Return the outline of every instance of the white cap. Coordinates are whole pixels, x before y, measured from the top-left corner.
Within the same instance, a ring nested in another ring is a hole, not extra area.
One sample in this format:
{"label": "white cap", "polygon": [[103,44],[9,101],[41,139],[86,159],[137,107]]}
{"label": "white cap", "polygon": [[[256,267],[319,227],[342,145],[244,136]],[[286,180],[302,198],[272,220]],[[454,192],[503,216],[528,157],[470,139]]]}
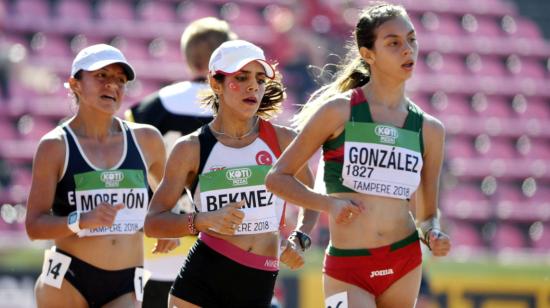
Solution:
{"label": "white cap", "polygon": [[220,45],[211,55],[209,63],[209,71],[214,74],[217,73],[228,75],[235,73],[244,67],[244,66],[253,61],[258,61],[264,68],[267,77],[273,79],[275,75],[274,69],[270,64],[266,62],[265,56],[263,50],[259,47],[249,42],[242,40],[230,40]]}
{"label": "white cap", "polygon": [[91,71],[97,70],[114,63],[118,63],[121,64],[129,80],[130,81],[135,79],[135,72],[131,65],[128,62],[120,50],[112,46],[105,44],[96,44],[82,49],[76,56],[72,63],[71,76],[74,77],[80,70]]}

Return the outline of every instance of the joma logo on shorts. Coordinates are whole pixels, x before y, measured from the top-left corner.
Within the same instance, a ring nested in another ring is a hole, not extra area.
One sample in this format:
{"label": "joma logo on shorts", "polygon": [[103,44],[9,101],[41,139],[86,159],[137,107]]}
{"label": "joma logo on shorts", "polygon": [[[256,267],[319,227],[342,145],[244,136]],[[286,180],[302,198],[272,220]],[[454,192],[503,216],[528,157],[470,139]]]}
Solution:
{"label": "joma logo on shorts", "polygon": [[103,172],[100,177],[100,180],[105,183],[106,187],[118,187],[120,182],[124,179],[124,173],[120,171],[106,171],[108,172]]}
{"label": "joma logo on shorts", "polygon": [[384,276],[394,274],[393,269],[389,268],[391,269],[386,269],[382,270],[374,271],[371,272],[370,278],[372,278],[376,276]]}
{"label": "joma logo on shorts", "polygon": [[247,168],[236,168],[238,169],[233,169],[227,170],[226,175],[226,179],[232,181],[234,186],[235,185],[245,185],[249,182],[246,180],[251,177],[252,173],[251,169]]}

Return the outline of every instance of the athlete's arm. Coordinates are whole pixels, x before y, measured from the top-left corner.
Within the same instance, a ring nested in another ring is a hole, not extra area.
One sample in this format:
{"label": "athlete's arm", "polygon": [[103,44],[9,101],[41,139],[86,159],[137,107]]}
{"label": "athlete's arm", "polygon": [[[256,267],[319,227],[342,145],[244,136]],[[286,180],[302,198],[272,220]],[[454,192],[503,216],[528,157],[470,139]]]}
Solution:
{"label": "athlete's arm", "polygon": [[442,123],[425,113],[423,126],[424,154],[423,160],[424,162],[421,174],[421,182],[417,192],[416,217],[420,222],[436,215],[438,202],[439,182],[443,159],[445,131]]}
{"label": "athlete's arm", "polygon": [[[192,214],[180,215],[170,212],[182,194],[183,190],[190,186],[197,174],[200,161],[200,144],[196,134],[185,136],[178,140],[170,154],[166,166],[164,176],[151,201],[150,208],[145,221],[145,234],[150,237],[159,238],[173,238],[193,234],[189,225],[189,219]],[[196,213],[193,220],[196,230],[201,231],[215,230],[223,234],[234,234],[235,230],[234,225],[239,225],[244,217],[244,213],[238,209],[243,206],[244,202],[230,203],[218,211]]]}
{"label": "athlete's arm", "polygon": [[[296,229],[307,234],[310,234],[316,223],[320,214],[317,210],[313,210],[308,208],[300,207]],[[285,127],[274,125],[282,152],[286,149],[291,142],[295,139],[297,134],[292,130]],[[295,178],[301,183],[311,189],[313,189],[315,180],[308,164],[306,162],[296,174]]]}
{"label": "athlete's arm", "polygon": [[323,106],[313,115],[304,128],[285,150],[273,167],[266,178],[266,185],[268,189],[289,202],[313,210],[330,212],[337,222],[344,222],[349,213],[359,213],[361,209],[348,200],[339,199],[320,194],[315,192],[295,178],[309,159],[321,146],[327,140],[335,137],[342,129],[349,116],[350,109],[348,100],[341,98],[336,98]]}
{"label": "athlete's arm", "polygon": [[150,125],[129,123],[133,129],[147,164],[149,183],[154,192],[162,179],[165,167],[166,157],[166,152],[161,134],[157,129]]}
{"label": "athlete's arm", "polygon": [[27,234],[31,240],[42,239],[53,239],[65,237],[72,235],[74,233],[67,227],[67,217],[55,216],[50,214],[53,203],[57,184],[63,170],[65,158],[65,144],[60,133],[55,130],[46,135],[41,139],[33,160],[32,179],[30,191],[27,203],[26,222],[25,220]]}
{"label": "athlete's arm", "polygon": [[[419,222],[427,221],[431,219],[437,219],[439,183],[444,153],[445,129],[441,122],[432,116],[425,114],[423,126],[423,136],[425,147],[423,160],[424,160],[421,176],[421,182],[416,194],[416,217]],[[433,230],[434,232],[427,232],[428,242],[433,254],[437,256],[443,256],[447,254],[450,249],[450,241],[448,236],[438,230]]]}
{"label": "athlete's arm", "polygon": [[153,195],[148,213],[145,220],[144,230],[146,235],[150,237],[162,238],[179,237],[191,234],[188,229],[187,224],[187,215],[178,215],[171,212],[171,210],[181,196],[185,188],[190,185],[191,181],[196,175],[200,159],[199,155],[200,147],[197,136],[190,136],[179,138],[169,155],[165,168],[164,175],[158,188]]}
{"label": "athlete's arm", "polygon": [[[292,244],[286,239],[282,239],[282,243],[281,245],[283,250],[280,256],[280,261],[288,266],[289,268],[294,270],[302,267],[304,263],[304,260],[301,247],[296,238]],[[299,214],[296,229],[309,235],[319,217],[319,212],[314,210],[308,209],[303,207],[299,207]],[[277,134],[279,145],[281,146],[281,150],[285,150],[294,139],[296,137],[296,133],[288,128],[274,125]],[[301,183],[312,189],[314,185],[314,178],[307,163],[296,173],[296,179]]]}

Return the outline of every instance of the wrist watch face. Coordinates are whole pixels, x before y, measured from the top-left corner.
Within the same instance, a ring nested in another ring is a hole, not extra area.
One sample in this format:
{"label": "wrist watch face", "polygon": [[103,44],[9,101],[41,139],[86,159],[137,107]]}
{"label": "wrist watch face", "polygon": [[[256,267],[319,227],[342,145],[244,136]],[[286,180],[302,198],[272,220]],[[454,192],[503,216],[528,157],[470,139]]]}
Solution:
{"label": "wrist watch face", "polygon": [[311,245],[311,240],[309,236],[303,233],[299,232],[294,232],[292,235],[292,237],[296,237],[298,240],[302,249],[303,250],[307,250]]}
{"label": "wrist watch face", "polygon": [[311,240],[308,236],[302,234],[298,235],[298,236],[301,245],[304,250],[308,249],[311,245]]}
{"label": "wrist watch face", "polygon": [[76,223],[77,219],[77,214],[78,213],[74,212],[70,214],[69,215],[69,219],[68,217],[69,224],[73,224]]}

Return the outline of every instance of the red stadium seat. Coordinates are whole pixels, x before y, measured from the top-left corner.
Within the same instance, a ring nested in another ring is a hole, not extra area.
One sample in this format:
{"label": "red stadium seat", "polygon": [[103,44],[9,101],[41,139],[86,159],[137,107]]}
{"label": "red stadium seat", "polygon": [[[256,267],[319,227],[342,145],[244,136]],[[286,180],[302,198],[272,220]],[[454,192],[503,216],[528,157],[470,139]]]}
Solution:
{"label": "red stadium seat", "polygon": [[492,240],[492,247],[498,252],[505,252],[510,250],[515,251],[523,249],[527,247],[527,243],[526,238],[520,228],[513,224],[504,222],[501,222],[497,227],[494,236]]}
{"label": "red stadium seat", "polygon": [[482,93],[477,93],[472,96],[471,101],[472,108],[477,115],[484,118],[489,118],[493,117],[500,118],[504,120],[508,120],[514,116],[514,115],[505,96],[498,96],[492,95],[488,96]]}
{"label": "red stadium seat", "polygon": [[31,44],[31,50],[36,56],[41,57],[47,58],[56,57],[69,57],[73,54],[70,48],[69,42],[67,38],[61,35],[40,33],[36,33],[33,37]]}
{"label": "red stadium seat", "polygon": [[180,20],[187,23],[199,18],[208,17],[218,17],[219,13],[215,6],[206,2],[184,2],[180,4],[177,8],[176,13],[176,17]]}
{"label": "red stadium seat", "polygon": [[118,36],[113,39],[110,43],[114,46],[120,49],[124,54],[131,61],[148,59],[152,55],[150,55],[148,47],[148,43],[144,40],[140,39],[129,38],[126,36]]}
{"label": "red stadium seat", "polygon": [[484,195],[479,187],[473,184],[462,184],[442,193],[441,202],[441,207],[447,216],[455,218],[475,220],[481,220],[483,221],[493,216],[493,209],[486,196]]}
{"label": "red stadium seat", "polygon": [[493,76],[497,77],[501,76],[505,76],[509,73],[506,70],[502,59],[496,56],[481,56],[477,54],[470,54],[466,60],[466,65],[470,71],[470,72],[479,76]]}
{"label": "red stadium seat", "polygon": [[14,125],[9,117],[2,115],[0,117],[0,138],[2,141],[7,140],[12,140],[17,138],[18,134],[18,133]]}
{"label": "red stadium seat", "polygon": [[100,19],[111,22],[119,20],[124,20],[126,21],[134,19],[134,11],[131,1],[117,0],[101,0],[97,5],[98,14]]}
{"label": "red stadium seat", "polygon": [[446,159],[463,158],[472,158],[477,156],[472,138],[461,135],[456,135],[454,136],[449,136],[446,142],[445,149],[446,147]]}
{"label": "red stadium seat", "polygon": [[500,183],[495,195],[495,199],[497,208],[496,209],[497,215],[500,219],[508,221],[525,221],[530,222],[539,219],[538,206],[531,202],[531,198],[526,197],[523,193],[519,185],[508,183]]}
{"label": "red stadium seat", "polygon": [[538,98],[533,97],[529,98],[524,108],[515,109],[516,111],[522,118],[529,119],[538,119],[546,121],[550,118],[550,104],[548,99]]}
{"label": "red stadium seat", "polygon": [[234,3],[226,3],[222,8],[221,12],[223,18],[227,20],[231,23],[236,23],[241,26],[256,26],[261,27],[265,25],[265,21],[260,11],[255,7],[251,5],[247,5],[244,3],[238,5]]}
{"label": "red stadium seat", "polygon": [[91,4],[87,1],[61,0],[57,3],[56,11],[57,17],[62,20],[70,22],[87,20],[91,20],[93,17],[93,13]]}
{"label": "red stadium seat", "polygon": [[[550,156],[550,141],[544,138],[532,138],[525,141],[527,142],[518,142],[516,145],[517,150],[521,157],[528,160],[547,160]],[[527,136],[523,138],[528,138]]]}
{"label": "red stadium seat", "polygon": [[[511,139],[504,137],[494,137],[488,139],[488,141],[482,140],[484,141],[475,140],[480,142],[476,147],[477,153],[482,157],[490,158],[494,159],[498,158],[505,159],[513,159],[518,157],[517,154],[514,143]],[[480,144],[486,142],[488,144]]]}
{"label": "red stadium seat", "polygon": [[478,36],[491,37],[497,37],[503,34],[503,32],[500,27],[499,22],[494,16],[490,16],[476,15],[468,14],[467,17],[463,17],[462,22],[463,20],[463,26],[466,20],[471,20],[474,25],[470,28],[470,31],[466,31],[467,33]]}
{"label": "red stadium seat", "polygon": [[[435,33],[452,36],[459,36],[464,34],[464,33],[460,25],[460,22],[456,15],[449,14],[443,13],[438,13],[431,11],[423,13],[420,17],[420,23],[415,24],[421,29],[420,32]],[[422,38],[423,34],[419,37]],[[426,39],[428,38],[426,35]]]}
{"label": "red stadium seat", "polygon": [[42,18],[50,16],[50,9],[47,1],[39,0],[16,0],[14,6],[14,10],[16,15],[18,15],[18,18]]}
{"label": "red stadium seat", "polygon": [[513,33],[512,34],[513,36],[531,39],[535,39],[539,40],[542,39],[542,35],[540,30],[534,21],[521,17],[516,17],[517,30]]}
{"label": "red stadium seat", "polygon": [[472,116],[471,108],[470,107],[468,98],[464,95],[443,92],[440,91],[433,94],[430,100],[433,110],[438,114],[444,118],[450,116],[458,116],[467,117]]}
{"label": "red stadium seat", "polygon": [[42,117],[38,115],[34,116],[25,115],[19,119],[17,124],[20,135],[26,140],[32,140],[37,141],[44,135],[55,127],[55,123],[49,119]]}
{"label": "red stadium seat", "polygon": [[175,22],[176,18],[176,9],[175,4],[170,2],[156,1],[142,1],[137,9],[137,15],[140,20],[150,22]]}
{"label": "red stadium seat", "polygon": [[481,232],[477,229],[473,223],[467,221],[455,220],[449,223],[450,230],[449,234],[452,240],[453,251],[456,249],[461,250],[465,248],[468,249],[476,249],[474,250],[482,249],[484,246],[483,240],[481,236]]}
{"label": "red stadium seat", "polygon": [[515,75],[522,77],[539,78],[544,80],[546,73],[543,61],[541,59],[533,57],[520,57],[516,55],[510,55],[506,60],[506,65],[509,72]]}

